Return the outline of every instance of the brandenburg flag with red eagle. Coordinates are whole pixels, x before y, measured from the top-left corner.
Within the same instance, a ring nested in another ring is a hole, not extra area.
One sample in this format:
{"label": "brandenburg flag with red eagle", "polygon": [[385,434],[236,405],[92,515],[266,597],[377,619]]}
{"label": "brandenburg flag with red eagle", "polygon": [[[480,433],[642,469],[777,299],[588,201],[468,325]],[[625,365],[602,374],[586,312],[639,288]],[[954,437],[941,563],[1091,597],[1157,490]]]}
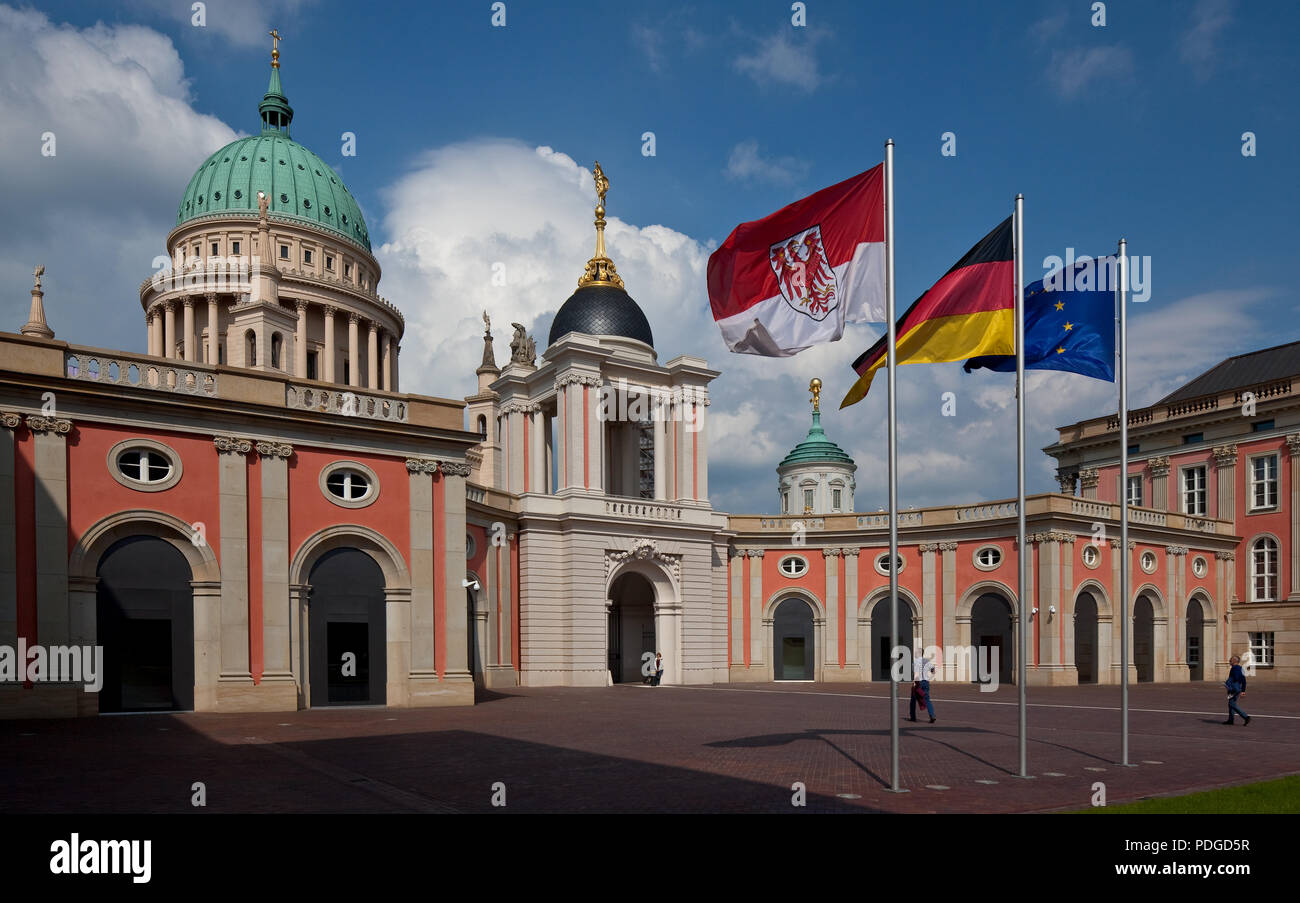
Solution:
{"label": "brandenburg flag with red eagle", "polygon": [[730,351],[775,357],[791,356],[811,346],[840,339],[846,322],[884,322],[883,164],[782,208],[762,219],[738,225],[708,261],[707,284],[713,314]]}
{"label": "brandenburg flag with red eagle", "polygon": [[[980,355],[1015,355],[1014,268],[1012,217],[1008,218],[984,237],[900,318],[896,327],[897,364],[949,362]],[[852,364],[859,377],[840,405],[843,409],[866,396],[876,371],[886,365],[887,336],[883,336]]]}

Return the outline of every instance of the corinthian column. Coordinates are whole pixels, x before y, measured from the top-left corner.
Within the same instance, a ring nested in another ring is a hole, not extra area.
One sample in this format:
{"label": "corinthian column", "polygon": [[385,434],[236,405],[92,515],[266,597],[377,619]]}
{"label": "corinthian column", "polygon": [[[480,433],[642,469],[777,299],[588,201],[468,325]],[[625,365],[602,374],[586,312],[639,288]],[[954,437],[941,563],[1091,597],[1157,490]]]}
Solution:
{"label": "corinthian column", "polygon": [[307,318],[308,302],[300,299],[296,303],[297,319],[295,339],[295,360],[294,375],[301,380],[307,377]]}
{"label": "corinthian column", "polygon": [[185,297],[183,301],[183,327],[184,359],[189,362],[196,361],[195,325],[194,306],[195,302],[192,297]]}
{"label": "corinthian column", "polygon": [[378,325],[374,320],[369,321],[367,352],[367,387],[371,389],[379,389],[378,375],[379,371],[378,348]]}
{"label": "corinthian column", "polygon": [[208,344],[207,363],[214,365],[219,362],[219,328],[218,324],[219,316],[217,294],[210,292],[206,294],[207,308]]}
{"label": "corinthian column", "polygon": [[357,388],[360,384],[359,363],[359,341],[358,332],[359,316],[355,313],[348,313],[348,337],[349,341],[348,370],[348,385]]}
{"label": "corinthian column", "polygon": [[164,315],[164,339],[163,356],[170,358],[175,357],[175,301],[166,299],[163,303]]}
{"label": "corinthian column", "polygon": [[334,382],[337,378],[335,366],[335,320],[336,308],[331,305],[325,305],[323,309],[324,317],[324,360],[323,365],[324,371],[317,376],[326,382]]}

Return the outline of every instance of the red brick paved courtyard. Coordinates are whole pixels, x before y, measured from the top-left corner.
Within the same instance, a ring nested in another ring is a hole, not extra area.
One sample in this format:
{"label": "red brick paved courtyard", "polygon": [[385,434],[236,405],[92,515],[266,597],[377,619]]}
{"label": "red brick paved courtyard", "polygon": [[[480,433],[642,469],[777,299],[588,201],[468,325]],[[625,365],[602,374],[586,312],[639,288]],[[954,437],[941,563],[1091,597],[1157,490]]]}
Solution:
{"label": "red brick paved courtyard", "polygon": [[[1141,685],[1131,688],[1130,768],[1119,768],[1118,687],[1030,689],[1030,781],[1018,778],[1016,689],[1009,686],[987,695],[970,686],[935,685],[938,723],[909,723],[902,691],[902,794],[889,793],[888,685],[779,684],[700,687],[533,688],[484,693],[474,708],[424,709],[351,708],[248,715],[194,714],[141,715],[0,723],[0,808],[8,812],[83,813],[191,812],[192,783],[205,783],[208,812],[492,812],[493,784],[505,784],[506,812],[1025,812],[1088,807],[1094,782],[1105,782],[1109,804],[1300,773],[1300,686],[1256,684],[1242,700],[1252,725],[1224,727],[1223,692],[1215,685]],[[807,808],[790,805],[794,781],[807,787]]]}

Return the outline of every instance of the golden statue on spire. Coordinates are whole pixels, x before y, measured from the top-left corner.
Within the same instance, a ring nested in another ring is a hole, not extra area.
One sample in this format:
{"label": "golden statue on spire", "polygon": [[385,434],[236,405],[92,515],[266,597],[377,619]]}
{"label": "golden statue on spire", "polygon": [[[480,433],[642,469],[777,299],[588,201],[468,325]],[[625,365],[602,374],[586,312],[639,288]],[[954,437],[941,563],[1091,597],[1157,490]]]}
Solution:
{"label": "golden statue on spire", "polygon": [[610,183],[598,161],[596,161],[593,174],[598,198],[598,204],[595,209],[596,243],[595,255],[588,261],[584,273],[577,282],[579,288],[591,285],[607,285],[624,288],[623,280],[617,273],[615,265],[607,255],[604,242],[605,214],[605,199]]}
{"label": "golden statue on spire", "polygon": [[282,39],[277,29],[273,29],[268,33],[273,39],[272,62],[272,68],[279,69],[279,59],[278,41]]}
{"label": "golden statue on spire", "polygon": [[819,412],[819,399],[822,386],[822,381],[818,378],[814,378],[810,381],[809,390],[812,394],[813,412]]}

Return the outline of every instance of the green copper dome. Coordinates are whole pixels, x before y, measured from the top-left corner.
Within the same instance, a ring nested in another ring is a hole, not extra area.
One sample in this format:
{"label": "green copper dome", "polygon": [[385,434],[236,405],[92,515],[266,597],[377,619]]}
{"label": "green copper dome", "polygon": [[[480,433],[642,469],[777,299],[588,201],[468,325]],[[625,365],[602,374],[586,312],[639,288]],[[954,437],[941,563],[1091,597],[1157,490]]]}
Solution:
{"label": "green copper dome", "polygon": [[827,438],[821,425],[820,412],[815,410],[812,414],[812,425],[807,435],[780,463],[777,467],[784,467],[788,465],[808,463],[829,463],[855,466],[854,460],[836,444]]}
{"label": "green copper dome", "polygon": [[320,157],[288,137],[293,112],[281,89],[278,65],[273,69],[267,92],[259,106],[263,126],[259,135],[237,139],[210,156],[194,174],[179,204],[176,225],[201,217],[229,212],[257,214],[259,190],[267,195],[270,213],[337,233],[370,251],[371,247],[367,228],[359,206],[337,174]]}

